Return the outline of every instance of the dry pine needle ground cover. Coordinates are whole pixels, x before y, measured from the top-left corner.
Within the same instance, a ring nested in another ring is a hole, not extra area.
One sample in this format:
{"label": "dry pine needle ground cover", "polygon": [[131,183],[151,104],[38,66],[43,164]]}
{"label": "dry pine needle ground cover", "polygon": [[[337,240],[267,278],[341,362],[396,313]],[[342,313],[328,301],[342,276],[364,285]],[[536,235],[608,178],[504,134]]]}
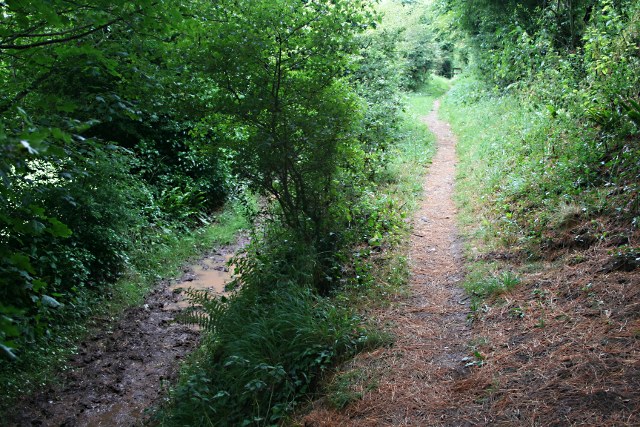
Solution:
{"label": "dry pine needle ground cover", "polygon": [[584,233],[577,227],[550,236],[544,263],[532,273],[524,273],[526,265],[518,261],[518,254],[496,253],[485,255],[481,259],[499,262],[503,270],[520,271],[521,283],[513,289],[487,300],[473,315],[470,311],[464,293],[459,289],[463,268],[459,255],[451,196],[455,166],[454,140],[447,125],[437,120],[434,112],[425,120],[438,138],[439,149],[425,183],[425,201],[415,217],[410,252],[412,272],[409,296],[396,298],[392,305],[373,314],[378,323],[396,336],[393,346],[362,354],[344,366],[332,382],[347,378],[352,399],[340,410],[327,397],[313,402],[305,415],[294,421],[295,426],[478,426],[565,426],[569,425],[614,426],[640,425],[640,270],[637,262],[621,263],[612,254],[620,243],[638,248],[640,237],[638,231],[622,230],[626,241],[589,239],[585,245]]}
{"label": "dry pine needle ground cover", "polygon": [[[612,255],[616,243],[603,241],[586,248],[568,248],[551,250],[540,271],[523,275],[523,282],[513,290],[492,299],[481,309],[473,326],[473,336],[479,352],[485,357],[485,365],[473,369],[470,374],[456,383],[458,410],[478,424],[557,426],[571,425],[622,426],[640,425],[640,271],[637,266],[620,264]],[[638,247],[638,231],[631,236],[631,245]]]}

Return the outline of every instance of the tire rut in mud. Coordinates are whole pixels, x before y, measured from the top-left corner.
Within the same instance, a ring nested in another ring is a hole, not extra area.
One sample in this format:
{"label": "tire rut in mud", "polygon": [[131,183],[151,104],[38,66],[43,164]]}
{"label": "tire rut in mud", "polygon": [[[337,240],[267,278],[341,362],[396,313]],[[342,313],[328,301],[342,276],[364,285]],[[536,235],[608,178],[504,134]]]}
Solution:
{"label": "tire rut in mud", "polygon": [[46,387],[18,402],[10,420],[6,420],[8,426],[123,426],[142,425],[149,417],[148,410],[161,403],[166,395],[166,386],[175,380],[180,362],[199,345],[199,333],[195,328],[175,322],[176,314],[185,306],[184,297],[179,288],[189,288],[191,283],[200,282],[200,289],[205,287],[199,278],[215,271],[220,272],[213,277],[212,288],[219,285],[219,277],[230,274],[226,264],[231,255],[246,243],[247,238],[242,237],[233,245],[222,247],[203,258],[197,265],[186,268],[182,278],[173,282],[166,281],[158,285],[146,298],[142,306],[128,309],[114,324],[94,333],[79,345],[77,353],[69,362],[70,369],[60,374],[57,384]]}

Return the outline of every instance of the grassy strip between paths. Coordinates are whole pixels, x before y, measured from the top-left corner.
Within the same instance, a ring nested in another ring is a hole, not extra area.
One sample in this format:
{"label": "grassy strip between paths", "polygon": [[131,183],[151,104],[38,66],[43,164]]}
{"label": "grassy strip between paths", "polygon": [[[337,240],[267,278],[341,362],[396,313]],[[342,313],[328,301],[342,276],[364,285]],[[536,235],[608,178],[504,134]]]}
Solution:
{"label": "grassy strip between paths", "polygon": [[17,398],[55,380],[57,373],[68,368],[66,364],[69,357],[75,352],[77,344],[81,340],[96,327],[104,327],[105,323],[114,322],[126,308],[141,304],[145,296],[161,279],[173,277],[180,274],[181,267],[189,260],[198,256],[215,246],[229,244],[233,242],[239,230],[248,228],[249,224],[241,208],[229,203],[210,223],[196,230],[182,231],[165,230],[162,243],[157,242],[150,247],[141,248],[132,256],[130,270],[106,291],[102,287],[99,294],[86,294],[83,310],[88,316],[74,317],[74,307],[66,307],[60,326],[56,327],[49,338],[38,341],[14,363],[4,364],[0,369],[0,413],[9,410],[13,401]]}
{"label": "grassy strip between paths", "polygon": [[[419,119],[430,112],[435,101],[449,90],[449,81],[434,75],[427,85],[418,91],[408,94],[408,116],[405,122],[405,137],[401,140],[390,166],[395,178],[384,188],[384,193],[394,195],[403,207],[403,216],[407,222],[417,207],[422,195],[424,175],[435,151],[435,140],[425,124]],[[398,244],[376,256],[373,260],[375,267],[374,286],[370,287],[364,296],[360,293],[345,293],[346,300],[360,312],[368,312],[375,308],[389,304],[395,295],[404,294],[407,290],[409,271],[407,260],[407,244],[410,228],[406,227],[396,236]],[[341,409],[353,402],[362,398],[365,392],[376,388],[380,373],[376,369],[352,368],[349,363],[343,363],[333,375],[328,377],[323,390],[328,402],[337,409]],[[386,334],[385,325],[375,325]]]}
{"label": "grassy strip between paths", "polygon": [[[412,109],[401,127],[396,145],[374,191],[366,191],[360,203],[375,212],[375,222],[382,224],[385,231],[379,238],[369,239],[346,250],[343,256],[343,285],[329,296],[319,296],[304,285],[311,257],[307,248],[293,244],[285,232],[277,227],[262,232],[270,238],[253,238],[247,254],[249,269],[245,268],[242,288],[226,301],[202,295],[193,296],[202,308],[192,319],[209,330],[202,347],[192,355],[182,372],[181,379],[171,392],[171,401],[157,416],[162,425],[261,426],[285,423],[304,402],[317,396],[330,381],[335,368],[359,352],[390,343],[391,337],[364,314],[373,307],[388,303],[392,295],[404,292],[408,274],[404,244],[409,231],[409,220],[422,190],[421,182],[434,150],[433,138],[425,126],[414,116],[427,114],[431,92],[411,96]],[[335,394],[329,384],[326,393]]]}

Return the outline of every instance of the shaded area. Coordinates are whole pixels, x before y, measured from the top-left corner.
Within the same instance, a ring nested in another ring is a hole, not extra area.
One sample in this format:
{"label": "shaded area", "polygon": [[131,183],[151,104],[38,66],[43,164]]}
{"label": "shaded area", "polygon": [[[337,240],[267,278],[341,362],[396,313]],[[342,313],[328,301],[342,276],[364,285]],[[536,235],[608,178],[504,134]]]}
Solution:
{"label": "shaded area", "polygon": [[180,290],[191,287],[222,292],[226,281],[230,279],[232,272],[227,265],[230,258],[248,240],[242,236],[236,244],[223,247],[205,257],[196,265],[186,268],[182,277],[174,283],[166,282],[159,285],[146,299],[142,306],[128,309],[118,321],[107,329],[95,333],[80,345],[77,353],[69,362],[70,370],[61,373],[58,384],[49,386],[34,395],[26,397],[16,405],[17,409],[7,424],[11,426],[126,426],[142,424],[149,416],[146,411],[162,402],[168,385],[175,380],[180,361],[195,348],[199,340],[199,333],[195,328],[173,322],[175,317],[187,304]]}
{"label": "shaded area", "polygon": [[[485,366],[474,369],[469,376],[456,384],[456,400],[460,406],[461,417],[472,421],[474,425],[571,425],[634,426],[640,424],[640,271],[622,268],[611,270],[616,260],[616,241],[604,239],[588,248],[572,248],[548,251],[539,271],[523,274],[521,286],[488,300],[473,327],[479,351],[486,356]],[[518,269],[527,264],[518,262],[518,254],[511,254],[509,263],[500,267]],[[555,233],[554,240],[562,240],[569,231]],[[637,231],[630,239],[636,245],[639,237]]]}

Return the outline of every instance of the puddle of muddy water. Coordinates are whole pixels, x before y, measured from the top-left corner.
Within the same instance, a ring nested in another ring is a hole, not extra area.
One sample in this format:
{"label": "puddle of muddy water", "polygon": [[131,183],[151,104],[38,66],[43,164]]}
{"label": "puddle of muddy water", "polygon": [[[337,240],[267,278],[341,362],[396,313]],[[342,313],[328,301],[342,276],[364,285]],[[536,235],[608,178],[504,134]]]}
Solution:
{"label": "puddle of muddy water", "polygon": [[168,287],[173,292],[180,293],[181,297],[177,303],[165,305],[164,309],[170,311],[179,311],[191,305],[185,295],[185,290],[205,290],[221,295],[226,295],[225,286],[233,279],[234,273],[234,266],[229,263],[234,254],[225,254],[223,255],[214,255],[204,259],[197,265],[191,268],[191,272],[186,275],[177,283]]}
{"label": "puddle of muddy water", "polygon": [[69,360],[70,369],[60,374],[59,383],[49,385],[23,399],[7,421],[0,419],[0,426],[14,426],[18,427],[34,425],[45,427],[63,426],[74,427],[112,426],[117,427],[142,425],[149,420],[147,410],[160,404],[166,392],[164,385],[169,384],[177,378],[178,364],[198,345],[199,331],[195,326],[181,324],[175,321],[176,315],[190,304],[184,292],[188,289],[205,290],[221,295],[225,294],[225,285],[233,279],[234,269],[229,263],[234,253],[248,243],[248,239],[242,235],[235,244],[222,247],[186,270],[177,282],[159,284],[147,297],[143,305],[126,310],[118,321],[104,330],[100,330],[79,344],[78,353]]}

